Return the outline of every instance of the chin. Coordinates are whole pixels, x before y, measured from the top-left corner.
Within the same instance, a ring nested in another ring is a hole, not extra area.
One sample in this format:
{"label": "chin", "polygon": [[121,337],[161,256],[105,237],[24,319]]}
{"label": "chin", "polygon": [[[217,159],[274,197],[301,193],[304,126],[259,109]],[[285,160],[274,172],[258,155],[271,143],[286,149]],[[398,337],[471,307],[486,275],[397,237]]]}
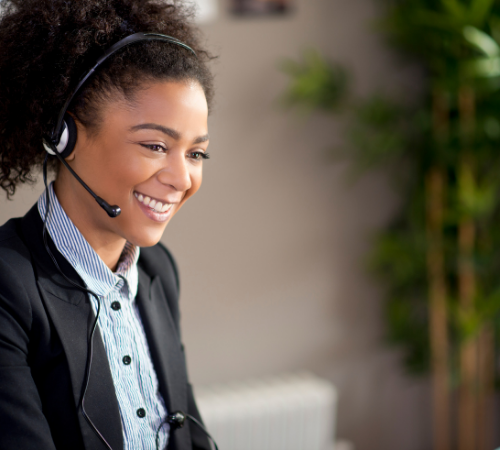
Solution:
{"label": "chin", "polygon": [[146,233],[148,232],[143,232],[138,235],[130,236],[126,237],[127,241],[128,241],[134,245],[140,247],[150,247],[156,245],[160,240],[163,234],[164,229],[162,229],[161,232],[154,232]]}

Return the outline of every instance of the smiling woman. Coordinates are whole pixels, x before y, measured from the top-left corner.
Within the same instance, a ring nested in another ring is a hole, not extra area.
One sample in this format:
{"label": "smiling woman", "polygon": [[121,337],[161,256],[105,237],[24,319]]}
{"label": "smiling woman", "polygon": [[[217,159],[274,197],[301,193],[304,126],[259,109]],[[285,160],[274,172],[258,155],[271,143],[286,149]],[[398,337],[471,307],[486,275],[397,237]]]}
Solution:
{"label": "smiling woman", "polygon": [[35,168],[53,169],[55,178],[24,218],[12,219],[0,227],[0,449],[129,449],[210,450],[208,433],[204,430],[187,376],[179,329],[178,276],[173,257],[159,241],[168,222],[201,186],[203,161],[209,158],[207,120],[212,94],[212,78],[206,64],[211,57],[201,48],[188,12],[176,2],[153,0],[4,0],[0,26],[0,186],[11,197],[19,184],[29,181]]}
{"label": "smiling woman", "polygon": [[121,214],[113,219],[102,213],[99,206],[74,177],[66,170],[60,170],[54,186],[56,195],[62,207],[86,239],[110,268],[115,268],[126,241],[140,247],[150,247],[159,241],[167,223],[189,197],[195,194],[201,185],[203,159],[208,157],[206,150],[208,145],[207,122],[208,109],[204,92],[197,81],[157,81],[143,86],[131,99],[119,98],[107,102],[101,111],[102,119],[99,133],[87,132],[86,127],[77,122],[78,138],[74,150],[66,159],[73,169],[98,193],[103,193],[108,201],[120,205]]}

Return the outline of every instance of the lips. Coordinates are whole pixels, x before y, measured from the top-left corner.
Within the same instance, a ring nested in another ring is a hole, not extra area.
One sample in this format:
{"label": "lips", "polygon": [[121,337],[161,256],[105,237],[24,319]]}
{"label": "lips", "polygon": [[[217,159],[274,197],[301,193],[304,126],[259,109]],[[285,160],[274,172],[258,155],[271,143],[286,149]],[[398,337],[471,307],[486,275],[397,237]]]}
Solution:
{"label": "lips", "polygon": [[164,203],[161,201],[137,192],[134,192],[134,195],[137,199],[140,202],[151,209],[153,211],[157,213],[165,214],[170,211],[173,205],[172,203]]}

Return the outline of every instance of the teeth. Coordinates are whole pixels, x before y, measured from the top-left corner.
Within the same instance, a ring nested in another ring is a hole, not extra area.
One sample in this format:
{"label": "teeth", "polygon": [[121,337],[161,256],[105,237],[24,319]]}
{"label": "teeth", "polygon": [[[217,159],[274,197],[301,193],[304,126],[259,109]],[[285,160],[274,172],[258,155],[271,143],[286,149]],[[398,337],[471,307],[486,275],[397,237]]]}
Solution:
{"label": "teeth", "polygon": [[171,208],[172,204],[168,204],[168,203],[163,204],[162,202],[158,201],[147,196],[143,196],[142,194],[134,193],[135,197],[142,203],[147,206],[148,206],[154,211],[160,213],[165,213]]}

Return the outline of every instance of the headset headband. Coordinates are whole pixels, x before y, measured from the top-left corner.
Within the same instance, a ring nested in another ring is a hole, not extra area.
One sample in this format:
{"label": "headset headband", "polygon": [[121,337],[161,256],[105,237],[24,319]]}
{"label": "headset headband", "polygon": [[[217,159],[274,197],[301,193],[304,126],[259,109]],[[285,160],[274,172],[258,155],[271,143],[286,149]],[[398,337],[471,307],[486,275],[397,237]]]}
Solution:
{"label": "headset headband", "polygon": [[166,35],[155,33],[146,33],[140,32],[131,35],[119,41],[113,45],[99,58],[95,64],[85,75],[81,80],[69,98],[68,98],[60,112],[56,123],[50,136],[51,141],[55,146],[59,142],[63,129],[63,125],[64,117],[71,102],[84,84],[100,65],[104,62],[111,56],[124,47],[137,42],[148,41],[165,41],[182,47],[190,51],[196,56],[196,52],[190,47],[176,38]]}

